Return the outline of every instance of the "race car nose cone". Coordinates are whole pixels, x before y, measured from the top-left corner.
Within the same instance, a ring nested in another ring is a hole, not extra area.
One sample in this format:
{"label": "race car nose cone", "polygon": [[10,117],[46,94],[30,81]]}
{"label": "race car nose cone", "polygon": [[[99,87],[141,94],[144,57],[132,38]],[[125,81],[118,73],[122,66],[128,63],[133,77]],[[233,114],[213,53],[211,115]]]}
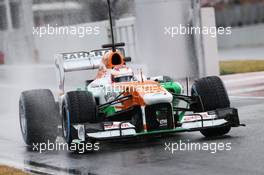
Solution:
{"label": "race car nose cone", "polygon": [[160,103],[171,103],[173,99],[173,96],[169,93],[160,92],[158,93],[153,93],[145,94],[143,98],[145,103],[145,104],[150,105]]}

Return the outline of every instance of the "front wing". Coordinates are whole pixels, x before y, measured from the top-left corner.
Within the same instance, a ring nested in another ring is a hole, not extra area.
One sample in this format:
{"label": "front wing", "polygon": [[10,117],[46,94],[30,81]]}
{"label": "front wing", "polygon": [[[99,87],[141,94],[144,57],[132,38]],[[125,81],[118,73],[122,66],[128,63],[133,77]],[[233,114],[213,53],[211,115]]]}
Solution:
{"label": "front wing", "polygon": [[183,116],[181,120],[175,123],[175,127],[171,129],[166,129],[150,131],[143,132],[137,133],[134,125],[132,125],[129,121],[117,122],[104,122],[97,124],[78,124],[71,126],[74,130],[74,138],[79,138],[72,141],[77,142],[91,140],[104,140],[121,139],[133,137],[137,137],[156,134],[164,134],[168,133],[181,132],[200,131],[204,129],[212,128],[216,128],[224,126],[228,126],[235,127],[241,126],[238,115],[237,109],[233,108],[227,108],[225,109],[218,109],[214,111],[211,111],[199,113],[195,113]]}

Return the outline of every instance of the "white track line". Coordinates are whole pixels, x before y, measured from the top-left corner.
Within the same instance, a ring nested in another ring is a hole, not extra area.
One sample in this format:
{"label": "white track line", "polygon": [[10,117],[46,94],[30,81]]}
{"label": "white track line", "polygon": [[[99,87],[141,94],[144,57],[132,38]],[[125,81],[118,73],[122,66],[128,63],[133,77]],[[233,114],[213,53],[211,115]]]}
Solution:
{"label": "white track line", "polygon": [[264,97],[260,97],[250,96],[228,96],[232,99],[244,99],[257,100],[264,100]]}
{"label": "white track line", "polygon": [[264,75],[260,76],[256,76],[248,77],[240,77],[236,79],[224,80],[224,82],[227,86],[228,85],[236,83],[243,82],[247,83],[248,81],[257,80],[263,80],[264,82]]}
{"label": "white track line", "polygon": [[264,86],[259,86],[255,87],[242,89],[240,89],[228,91],[230,94],[237,94],[246,93],[253,92],[257,91],[264,90]]}

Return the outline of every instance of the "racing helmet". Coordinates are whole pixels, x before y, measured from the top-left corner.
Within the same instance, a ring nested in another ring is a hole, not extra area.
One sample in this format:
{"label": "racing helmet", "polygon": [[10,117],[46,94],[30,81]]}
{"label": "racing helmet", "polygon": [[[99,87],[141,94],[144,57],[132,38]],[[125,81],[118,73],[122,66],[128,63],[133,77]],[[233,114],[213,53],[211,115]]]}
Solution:
{"label": "racing helmet", "polygon": [[127,65],[122,65],[120,66],[115,66],[111,71],[111,75],[113,83],[114,82],[129,82],[133,80],[133,76],[134,76],[132,69],[126,66]]}

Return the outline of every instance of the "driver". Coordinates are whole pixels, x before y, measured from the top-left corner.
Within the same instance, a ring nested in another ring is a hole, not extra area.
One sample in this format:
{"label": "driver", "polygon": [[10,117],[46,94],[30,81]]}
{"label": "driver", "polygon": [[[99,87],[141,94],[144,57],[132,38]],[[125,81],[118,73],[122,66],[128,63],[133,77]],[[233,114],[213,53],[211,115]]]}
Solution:
{"label": "driver", "polygon": [[133,80],[134,75],[132,69],[130,68],[125,65],[118,65],[120,66],[116,66],[111,70],[111,74],[112,82],[129,82]]}
{"label": "driver", "polygon": [[129,82],[133,80],[134,75],[132,69],[128,67],[125,65],[118,65],[112,68],[113,69],[108,69],[109,65],[109,57],[110,51],[103,56],[103,57],[98,70],[96,77],[96,79],[100,79],[109,75],[109,76],[111,75],[112,82]]}

